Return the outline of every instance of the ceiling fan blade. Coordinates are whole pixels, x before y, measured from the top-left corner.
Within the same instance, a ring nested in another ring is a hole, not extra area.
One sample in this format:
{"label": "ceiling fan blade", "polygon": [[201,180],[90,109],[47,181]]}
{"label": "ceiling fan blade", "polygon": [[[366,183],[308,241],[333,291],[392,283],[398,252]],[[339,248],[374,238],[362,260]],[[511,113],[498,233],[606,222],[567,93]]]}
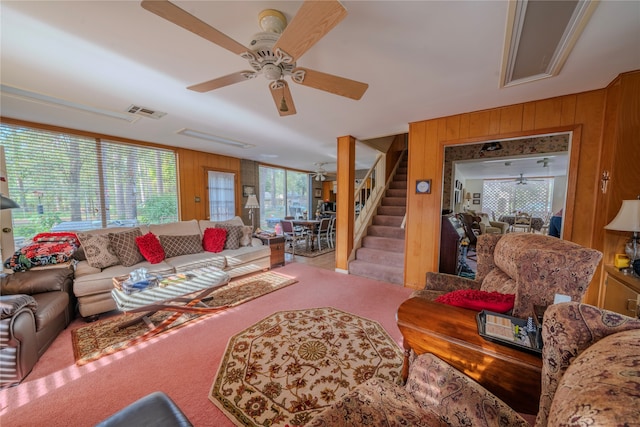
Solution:
{"label": "ceiling fan blade", "polygon": [[[292,96],[287,83],[283,80],[276,81],[279,85],[274,85],[275,82],[272,82],[269,87],[275,104],[280,116],[285,116],[292,115],[296,114],[296,111]],[[286,111],[283,111],[283,97],[284,99],[284,105],[286,105]]]}
{"label": "ceiling fan blade", "polygon": [[239,55],[250,50],[246,47],[182,9],[167,0],[142,0],[141,6],[152,13],[202,37],[234,53]]}
{"label": "ceiling fan blade", "polygon": [[255,74],[253,71],[242,71],[197,84],[193,85],[187,87],[187,89],[202,93],[217,89],[222,87],[241,82],[251,79]]}
{"label": "ceiling fan blade", "polygon": [[298,60],[303,54],[346,17],[347,13],[346,9],[341,5],[339,1],[333,0],[329,1],[305,1],[295,16],[285,29],[279,39],[273,47],[274,53],[278,47],[296,60]]}
{"label": "ceiling fan blade", "polygon": [[300,84],[356,100],[360,100],[368,88],[368,84],[345,78],[317,71],[301,67],[295,69],[294,72],[301,70],[305,72],[304,80]]}

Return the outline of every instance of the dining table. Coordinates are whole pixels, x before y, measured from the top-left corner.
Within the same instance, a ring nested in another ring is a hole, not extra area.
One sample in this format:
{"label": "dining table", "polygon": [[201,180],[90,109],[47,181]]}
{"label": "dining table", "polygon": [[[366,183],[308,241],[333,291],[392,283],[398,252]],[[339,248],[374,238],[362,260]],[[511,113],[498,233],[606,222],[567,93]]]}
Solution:
{"label": "dining table", "polygon": [[315,249],[314,244],[316,235],[316,231],[320,224],[320,220],[306,219],[297,219],[292,221],[293,225],[295,226],[304,228],[308,244],[310,240],[310,246],[312,251]]}
{"label": "dining table", "polygon": [[[531,228],[537,231],[541,231],[542,227],[543,227],[544,221],[541,217],[532,217],[531,220]],[[499,223],[500,222],[505,222],[509,224],[512,227],[515,221],[515,216],[513,215],[503,215],[498,218]]]}

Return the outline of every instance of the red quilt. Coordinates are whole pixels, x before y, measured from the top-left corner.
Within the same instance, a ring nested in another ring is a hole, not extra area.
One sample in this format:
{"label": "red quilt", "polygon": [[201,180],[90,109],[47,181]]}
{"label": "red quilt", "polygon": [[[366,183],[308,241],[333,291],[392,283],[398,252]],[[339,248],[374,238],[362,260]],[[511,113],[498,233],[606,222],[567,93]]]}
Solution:
{"label": "red quilt", "polygon": [[514,307],[515,294],[504,294],[496,292],[489,292],[478,290],[466,289],[468,290],[457,290],[440,296],[434,301],[459,307],[478,311],[487,310],[499,313],[504,313],[509,311]]}

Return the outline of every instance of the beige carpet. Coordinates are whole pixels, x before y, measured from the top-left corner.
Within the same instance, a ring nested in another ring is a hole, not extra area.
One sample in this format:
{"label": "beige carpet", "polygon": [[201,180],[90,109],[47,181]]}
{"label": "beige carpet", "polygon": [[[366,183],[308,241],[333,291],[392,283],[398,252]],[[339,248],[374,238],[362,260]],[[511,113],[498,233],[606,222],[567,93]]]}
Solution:
{"label": "beige carpet", "polygon": [[277,312],[232,337],[229,341],[219,369],[209,395],[210,400],[238,426],[302,426],[316,414],[361,383],[373,377],[379,377],[400,383],[404,353],[377,322],[329,307],[293,311]]}
{"label": "beige carpet", "polygon": [[[141,337],[149,330],[143,321],[123,329],[116,329],[118,325],[134,318],[140,314],[135,314],[125,314],[93,323],[76,329],[71,332],[75,360],[77,365],[82,365],[122,350],[141,342]],[[205,303],[210,307],[227,307],[235,306],[295,283],[298,281],[290,277],[271,271],[234,280],[228,285],[214,291],[208,296],[213,298]],[[181,326],[201,316],[197,314],[184,314],[171,324],[167,331]],[[160,311],[150,317],[154,324],[158,324],[164,321],[175,313],[165,311]]]}

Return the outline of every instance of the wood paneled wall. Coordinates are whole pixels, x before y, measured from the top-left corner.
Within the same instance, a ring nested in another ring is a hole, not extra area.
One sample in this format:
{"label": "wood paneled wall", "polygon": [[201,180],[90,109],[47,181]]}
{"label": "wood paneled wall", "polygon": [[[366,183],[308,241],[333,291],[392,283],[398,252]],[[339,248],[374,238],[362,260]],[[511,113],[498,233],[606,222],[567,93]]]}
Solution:
{"label": "wood paneled wall", "polygon": [[[236,173],[236,215],[241,215],[242,211],[242,190],[240,180],[241,160],[237,158],[185,149],[176,149],[179,181],[180,216],[181,220],[202,219],[208,219],[208,203],[207,170],[213,170],[232,173]],[[198,197],[200,201],[196,201]]]}
{"label": "wood paneled wall", "polygon": [[[432,179],[432,194],[417,194],[409,190],[407,201],[407,220],[405,258],[405,286],[417,289],[424,288],[426,272],[438,270],[444,146],[548,133],[564,130],[572,130],[579,141],[579,149],[572,151],[570,178],[575,182],[575,191],[571,192],[565,213],[565,222],[568,226],[564,236],[580,244],[596,248],[601,245],[593,241],[594,219],[596,215],[594,196],[599,187],[599,166],[602,143],[603,121],[606,102],[606,89],[587,92],[429,120],[411,123],[409,133],[408,189],[412,189],[416,179]],[[598,297],[592,296],[587,301],[594,301]]]}

